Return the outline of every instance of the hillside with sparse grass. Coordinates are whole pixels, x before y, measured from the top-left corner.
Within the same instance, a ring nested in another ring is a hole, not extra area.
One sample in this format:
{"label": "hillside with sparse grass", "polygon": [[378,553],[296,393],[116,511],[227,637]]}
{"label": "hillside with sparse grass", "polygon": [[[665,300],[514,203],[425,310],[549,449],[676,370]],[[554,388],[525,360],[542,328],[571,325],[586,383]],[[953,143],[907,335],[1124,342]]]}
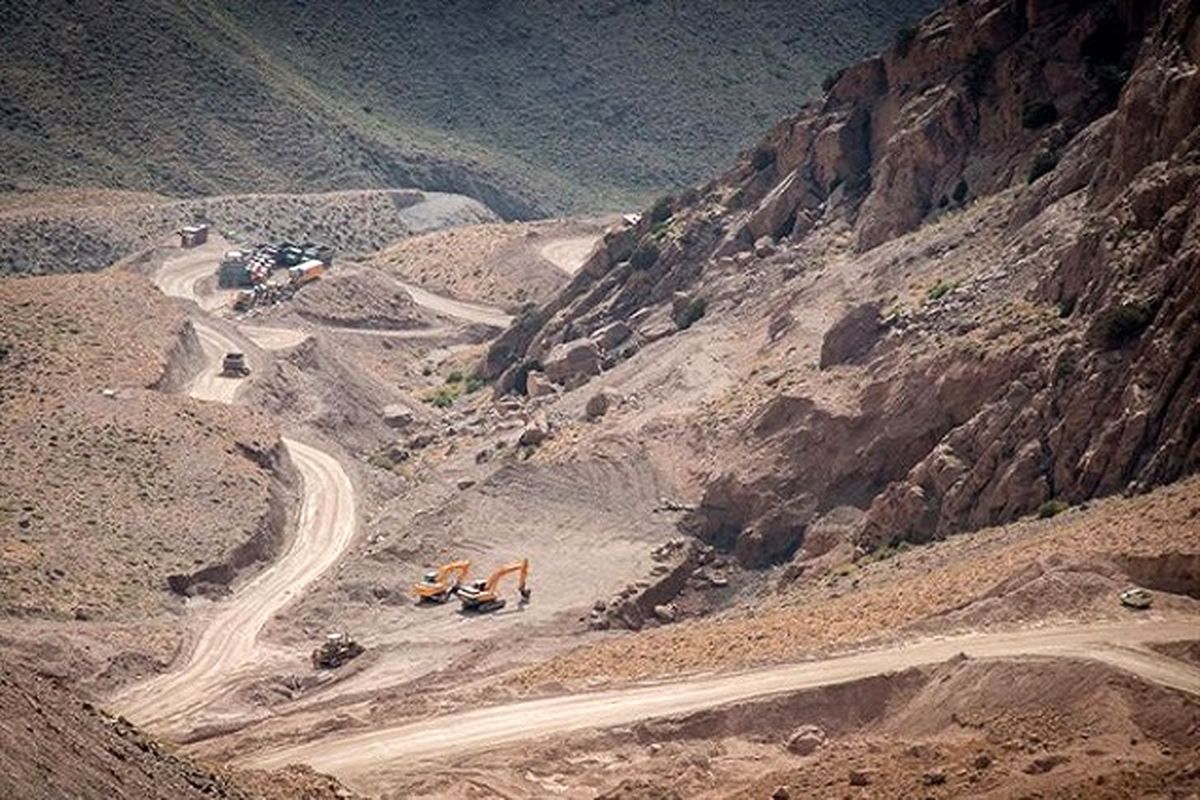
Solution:
{"label": "hillside with sparse grass", "polygon": [[470,194],[508,217],[625,206],[703,178],[752,140],[758,131],[816,90],[827,74],[886,43],[899,28],[931,7],[929,0],[849,0],[728,4],[630,0],[510,4],[406,2],[301,3],[276,0],[251,4],[151,0],[129,5],[52,0],[0,7],[0,151],[0,189],[81,185],[160,192],[176,196],[408,186]]}

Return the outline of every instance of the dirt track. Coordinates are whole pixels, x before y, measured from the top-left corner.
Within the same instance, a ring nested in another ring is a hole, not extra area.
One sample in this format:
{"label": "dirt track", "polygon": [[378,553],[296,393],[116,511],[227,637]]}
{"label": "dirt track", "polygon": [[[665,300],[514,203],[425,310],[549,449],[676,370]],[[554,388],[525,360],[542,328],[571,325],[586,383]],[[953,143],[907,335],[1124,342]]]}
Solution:
{"label": "dirt track", "polygon": [[[270,619],[295,599],[341,556],[352,540],[356,526],[355,495],[349,477],[336,459],[316,448],[285,437],[284,442],[304,482],[304,501],[297,530],[284,555],[210,614],[183,668],[133,687],[115,698],[115,705],[130,718],[142,724],[168,727],[227,694],[245,678],[248,669],[258,668],[257,637]],[[243,381],[219,375],[223,353],[240,349],[239,344],[207,323],[194,323],[208,362],[191,387],[192,397],[213,402],[233,403]],[[170,262],[159,275],[159,285],[172,287],[181,296],[193,300],[199,259],[192,253]],[[212,271],[211,259],[205,260],[207,273]]]}
{"label": "dirt track", "polygon": [[1200,695],[1200,669],[1142,649],[1138,646],[1194,637],[1198,622],[1194,619],[1054,628],[934,639],[877,651],[753,671],[602,692],[529,701],[439,717],[427,721],[312,742],[246,758],[245,765],[272,769],[290,763],[305,763],[343,778],[385,770],[389,762],[452,755],[550,735],[627,724],[643,719],[681,714],[770,695],[839,683],[945,661],[961,653],[975,659],[1020,656],[1066,656],[1096,660],[1131,672],[1147,680]]}
{"label": "dirt track", "polygon": [[400,283],[416,303],[432,311],[469,322],[484,324],[499,328],[505,328],[512,322],[512,316],[495,307],[484,304],[461,301],[428,291],[412,284]]}

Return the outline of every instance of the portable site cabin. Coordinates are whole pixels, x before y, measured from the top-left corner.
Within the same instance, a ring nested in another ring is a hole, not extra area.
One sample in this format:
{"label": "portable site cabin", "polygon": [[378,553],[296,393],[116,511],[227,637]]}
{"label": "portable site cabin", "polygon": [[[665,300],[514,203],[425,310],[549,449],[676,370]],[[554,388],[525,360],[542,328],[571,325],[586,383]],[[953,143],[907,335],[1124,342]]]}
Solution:
{"label": "portable site cabin", "polygon": [[198,225],[185,226],[178,231],[181,247],[187,248],[198,246],[204,244],[207,240],[209,228],[208,224],[196,224]]}

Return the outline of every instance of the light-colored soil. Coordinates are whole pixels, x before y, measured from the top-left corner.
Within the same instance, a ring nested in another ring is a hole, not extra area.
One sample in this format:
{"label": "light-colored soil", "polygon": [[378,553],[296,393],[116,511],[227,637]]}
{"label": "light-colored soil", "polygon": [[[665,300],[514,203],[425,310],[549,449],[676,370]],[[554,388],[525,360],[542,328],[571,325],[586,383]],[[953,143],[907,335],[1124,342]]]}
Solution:
{"label": "light-colored soil", "polygon": [[511,311],[526,303],[543,303],[563,286],[582,262],[610,219],[596,219],[470,226],[411,237],[395,244],[371,258],[368,265],[394,275],[407,282],[465,299],[500,305]]}
{"label": "light-colored soil", "polygon": [[396,728],[376,730],[344,737],[326,737],[310,745],[252,757],[251,762],[269,769],[297,761],[343,776],[380,772],[413,759],[462,755],[466,751],[591,728],[609,728],[659,717],[679,715],[785,692],[847,682],[942,662],[962,654],[969,658],[996,658],[1031,655],[1083,657],[1118,666],[1188,694],[1200,694],[1200,671],[1186,664],[1145,651],[1133,660],[1122,648],[1167,641],[1194,630],[1195,616],[1172,622],[1142,623],[1134,619],[1120,625],[1038,630],[1006,634],[941,637],[896,648],[783,667],[626,689],[574,695],[481,709]]}
{"label": "light-colored soil", "polygon": [[[725,618],[704,620],[596,643],[523,672],[519,681],[526,686],[595,680],[602,675],[615,679],[642,678],[798,659],[825,648],[925,631],[977,630],[1058,618],[1118,618],[1126,614],[1114,597],[1129,583],[1155,584],[1155,569],[1165,576],[1175,570],[1173,553],[1184,566],[1200,558],[1200,479],[1193,479],[1139,498],[1110,498],[1050,520],[1029,520],[912,550],[872,563],[848,564],[812,581],[802,580],[765,596],[751,616],[733,612]],[[1200,604],[1191,598],[1167,595],[1160,601],[1170,608],[1200,610]],[[1131,567],[1127,559],[1144,557],[1152,567]]]}
{"label": "light-colored soil", "polygon": [[104,274],[0,282],[0,340],[6,343],[0,404],[0,543],[3,604],[7,613],[113,619],[151,616],[182,603],[167,587],[168,575],[189,573],[224,562],[235,548],[259,536],[269,545],[272,509],[283,488],[267,465],[276,442],[274,430],[264,415],[206,405],[149,389],[170,384],[198,353],[197,339],[183,316],[143,279],[128,275]]}
{"label": "light-colored soil", "polygon": [[[782,786],[792,798],[1104,797],[1111,798],[1188,796],[1198,785],[1194,765],[1196,699],[1097,664],[1074,659],[1006,658],[1002,659],[956,659],[934,667],[909,670],[610,730],[467,754],[440,764],[409,770],[385,781],[396,792],[438,798],[460,797],[472,787],[509,796],[540,796],[549,793],[619,800],[675,798],[769,798]],[[790,752],[785,745],[792,733],[807,726],[816,731],[814,750],[806,756]]]}

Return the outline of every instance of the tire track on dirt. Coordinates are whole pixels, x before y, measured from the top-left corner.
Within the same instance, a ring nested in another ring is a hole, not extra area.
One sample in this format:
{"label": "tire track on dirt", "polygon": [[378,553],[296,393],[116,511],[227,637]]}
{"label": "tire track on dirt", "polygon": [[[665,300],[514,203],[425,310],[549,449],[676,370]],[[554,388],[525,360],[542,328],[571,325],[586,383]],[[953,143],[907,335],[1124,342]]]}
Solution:
{"label": "tire track on dirt", "polygon": [[[174,725],[228,694],[258,666],[258,636],[271,618],[290,604],[341,557],[352,541],[356,527],[356,504],[353,486],[336,458],[314,447],[286,437],[282,440],[303,481],[304,499],[296,531],[282,556],[212,611],[186,661],[180,668],[125,690],[113,699],[120,712],[143,725]],[[190,394],[199,400],[234,403],[242,381],[219,375],[224,352],[240,349],[236,341],[202,321],[193,322],[208,363],[194,381]],[[174,273],[164,267],[167,277],[160,277],[160,286],[172,280]],[[186,292],[191,292],[196,280],[185,279]],[[184,262],[189,275],[192,264]]]}
{"label": "tire track on dirt", "polygon": [[389,762],[450,756],[542,737],[629,724],[645,719],[690,713],[713,707],[866,678],[943,662],[961,653],[971,658],[1038,657],[1071,657],[1100,661],[1149,681],[1194,694],[1200,694],[1200,669],[1140,648],[1147,644],[1193,638],[1199,621],[1191,619],[1105,624],[938,638],[839,657],[735,673],[519,702],[435,717],[425,721],[330,738],[253,755],[243,760],[243,765],[269,769],[300,762],[345,779],[387,769]]}

